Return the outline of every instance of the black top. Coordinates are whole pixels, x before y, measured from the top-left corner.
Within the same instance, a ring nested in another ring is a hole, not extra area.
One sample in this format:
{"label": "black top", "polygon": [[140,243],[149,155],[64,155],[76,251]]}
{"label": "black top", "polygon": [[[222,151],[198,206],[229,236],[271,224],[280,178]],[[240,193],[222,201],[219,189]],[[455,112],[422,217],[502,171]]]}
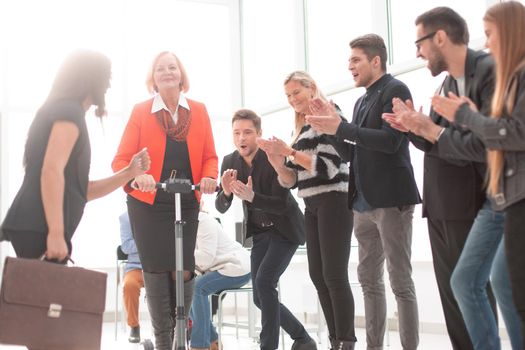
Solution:
{"label": "black top", "polygon": [[[305,240],[305,234],[304,217],[290,191],[279,184],[275,170],[269,162],[264,151],[258,150],[252,162],[252,168],[247,167],[246,163],[240,154],[236,151],[224,157],[221,167],[221,175],[228,169],[234,169],[238,171],[238,179],[246,183],[248,175],[252,177],[253,190],[255,194],[252,202],[243,201],[244,219],[244,224],[247,224],[246,236],[248,237],[260,232],[260,228],[256,227],[252,222],[256,221],[251,218],[254,212],[262,211],[264,215],[272,224],[273,229],[292,242],[298,244],[304,244]],[[229,208],[233,199],[233,194],[228,198],[221,189],[217,195],[215,203],[216,209],[222,213],[226,212]]]}
{"label": "black top", "polygon": [[47,234],[48,230],[41,197],[41,174],[43,162],[52,126],[57,121],[67,121],[72,122],[79,128],[79,136],[77,140],[64,170],[64,177],[65,183],[63,208],[65,237],[66,241],[70,240],[80,221],[87,199],[87,192],[91,155],[89,137],[85,120],[85,112],[80,102],[71,100],[60,100],[44,104],[37,113],[30,127],[24,153],[25,173],[24,179],[21,187],[8,211],[3,223],[3,228],[12,231],[32,231]]}
{"label": "black top", "polygon": [[[390,77],[386,74],[366,89],[366,92],[361,101],[355,117],[355,121],[359,126],[365,117],[365,113],[368,109],[370,101],[373,96],[381,94],[381,87],[385,85],[384,81]],[[360,177],[357,175],[354,177],[356,189],[353,201],[353,209],[359,212],[363,212],[374,209],[366,200],[363,195],[363,190],[360,181]],[[354,151],[351,162],[353,169],[353,174],[359,174],[359,167],[357,153]]]}
{"label": "black top", "polygon": [[[252,229],[251,231],[255,234],[269,230],[273,224],[270,218],[265,213],[262,209],[257,208],[247,203],[247,207],[246,207],[249,212],[248,216],[249,220],[247,223]],[[238,168],[237,179],[244,183],[247,183],[248,177],[252,175],[253,166],[248,165],[243,158],[240,164],[240,170]],[[253,165],[257,164],[259,156],[257,153],[253,160]]]}
{"label": "black top", "polygon": [[[186,141],[176,141],[166,136],[166,147],[162,170],[160,178],[160,182],[164,182],[172,176],[172,172],[175,170],[175,178],[192,180],[192,174],[187,143]],[[157,190],[154,202],[155,206],[167,204],[172,209],[174,205],[174,195],[170,193],[161,190]],[[185,207],[198,208],[198,203],[193,192],[181,193],[181,207]]]}
{"label": "black top", "polygon": [[[351,123],[341,123],[336,133],[336,137],[347,141],[350,148],[350,156],[348,160],[352,162],[350,170],[349,193],[349,206],[353,205],[354,198],[359,190],[365,201],[373,208],[383,208],[417,204],[420,200],[411,163],[407,137],[402,133],[394,129],[382,119],[382,113],[392,113],[392,100],[394,96],[404,100],[411,99],[410,91],[406,85],[389,74],[385,74],[374,84],[370,88],[366,95],[361,96],[356,102]],[[366,101],[366,107],[360,107]],[[357,188],[357,176],[360,189]],[[357,160],[358,166],[353,165]],[[342,157],[345,152],[341,152]]]}
{"label": "black top", "polygon": [[[485,162],[486,157],[485,146],[482,140],[468,129],[463,127],[458,123],[450,123],[431,109],[430,116],[434,123],[446,128],[439,141],[433,144],[424,139],[408,132],[409,139],[416,147],[425,152],[424,163],[423,190],[423,216],[429,217],[435,220],[473,220],[486,199],[484,187],[484,178],[486,169]],[[494,89],[494,62],[491,56],[485,52],[468,49],[465,64],[465,95],[473,101],[483,115],[490,115],[491,99]],[[451,91],[457,94],[457,85],[455,79],[450,75],[443,81],[442,92],[445,96]]]}

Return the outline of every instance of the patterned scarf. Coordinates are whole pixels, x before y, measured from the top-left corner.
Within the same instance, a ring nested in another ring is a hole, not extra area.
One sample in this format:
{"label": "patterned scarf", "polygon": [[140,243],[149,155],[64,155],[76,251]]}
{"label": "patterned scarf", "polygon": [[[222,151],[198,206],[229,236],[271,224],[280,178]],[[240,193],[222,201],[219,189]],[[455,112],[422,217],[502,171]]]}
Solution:
{"label": "patterned scarf", "polygon": [[177,123],[175,124],[171,115],[167,110],[163,109],[156,112],[155,114],[158,121],[166,133],[172,140],[179,141],[185,141],[188,133],[191,122],[191,113],[185,108],[178,108],[178,116]]}

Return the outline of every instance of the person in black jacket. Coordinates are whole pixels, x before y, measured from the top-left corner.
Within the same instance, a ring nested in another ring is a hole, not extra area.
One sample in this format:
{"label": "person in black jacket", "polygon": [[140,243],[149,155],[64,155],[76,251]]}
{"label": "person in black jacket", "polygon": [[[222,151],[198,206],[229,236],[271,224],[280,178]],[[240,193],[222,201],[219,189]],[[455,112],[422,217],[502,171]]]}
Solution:
{"label": "person in black jacket", "polygon": [[[427,218],[435,272],[449,336],[454,349],[492,349],[499,346],[499,336],[493,291],[497,298],[514,348],[521,348],[522,339],[517,312],[513,304],[502,239],[503,233],[504,217],[502,212],[493,210],[483,190],[483,179],[486,173],[486,151],[482,139],[460,124],[450,122],[432,109],[429,116],[413,110],[412,102],[394,100],[394,115],[384,115],[385,119],[401,131],[409,132],[408,136],[414,145],[425,152],[424,167],[424,214]],[[475,51],[467,47],[469,34],[465,20],[449,7],[437,7],[420,15],[416,20],[417,39],[415,43],[418,56],[428,61],[428,67],[434,77],[444,71],[449,72],[437,94],[446,96],[450,93],[468,97],[482,113],[489,113],[491,96],[494,90],[494,59],[485,51]],[[488,283],[492,271],[492,286]]]}
{"label": "person in black jacket", "polygon": [[[512,296],[521,321],[522,334],[525,334],[525,275],[522,270],[525,265],[525,236],[522,231],[525,224],[525,146],[523,135],[525,131],[525,42],[520,39],[525,28],[525,6],[518,1],[509,1],[492,5],[486,12],[483,18],[486,37],[486,46],[494,57],[495,65],[495,90],[492,100],[490,114],[484,114],[477,111],[473,102],[464,96],[433,96],[432,105],[435,110],[450,122],[462,125],[482,140],[487,150],[487,192],[491,199],[494,210],[504,210],[505,214],[504,233],[506,257],[512,289]],[[523,349],[523,343],[516,347],[513,342],[513,348]]]}
{"label": "person in black jacket", "polygon": [[253,246],[251,252],[251,274],[253,286],[253,297],[255,305],[261,310],[262,329],[260,335],[260,345],[262,350],[274,350],[278,348],[279,328],[282,327],[294,340],[291,350],[316,350],[316,344],[306,331],[303,326],[284,305],[280,303],[276,287],[280,277],[289,264],[297,248],[305,242],[305,232],[304,217],[290,191],[279,184],[277,175],[264,152],[257,147],[257,138],[261,136],[261,118],[251,110],[241,109],[235,113],[232,119],[233,137],[237,150],[224,157],[221,168],[221,189],[217,195],[215,203],[217,210],[222,213],[227,212],[235,195],[243,201],[245,236],[253,238]]}
{"label": "person in black jacket", "polygon": [[418,309],[415,288],[411,275],[412,271],[411,263],[412,219],[415,204],[421,201],[415,181],[408,146],[408,140],[403,133],[394,129],[381,119],[383,112],[392,112],[392,98],[409,99],[411,95],[406,85],[386,73],[387,52],[383,39],[374,33],[356,38],[350,42],[351,52],[349,67],[357,87],[366,87],[366,94],[359,98],[355,105],[352,122],[348,123],[341,120],[334,107],[329,103],[323,103],[319,100],[312,105],[312,112],[317,116],[307,116],[306,120],[317,131],[333,135],[340,140],[345,140],[350,147],[350,159],[349,204],[354,210],[354,233],[359,245],[359,256],[358,275],[364,295],[367,339],[368,349],[382,349],[386,319],[386,302],[383,272],[385,259],[389,273],[391,287],[397,302],[401,343],[404,349],[416,349],[419,343],[418,326]]}

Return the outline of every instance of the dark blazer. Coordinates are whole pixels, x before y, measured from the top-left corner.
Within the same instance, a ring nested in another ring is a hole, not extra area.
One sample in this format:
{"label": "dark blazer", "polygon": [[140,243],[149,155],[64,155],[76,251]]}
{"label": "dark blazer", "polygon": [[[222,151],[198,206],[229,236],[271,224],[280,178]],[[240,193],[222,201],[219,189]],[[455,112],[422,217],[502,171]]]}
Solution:
{"label": "dark blazer", "polygon": [[[458,125],[450,123],[432,110],[429,117],[437,124],[446,127],[438,142],[433,144],[419,137],[409,133],[409,138],[416,147],[424,151],[423,216],[438,220],[473,220],[487,197],[483,188],[486,168],[485,144],[469,130]],[[489,115],[491,99],[494,88],[493,61],[490,55],[482,51],[475,51],[468,48],[465,66],[465,95],[473,101],[483,114]],[[444,81],[442,87],[444,95],[450,91],[458,93],[455,79],[449,75]]]}
{"label": "dark blazer", "polygon": [[[290,241],[300,245],[304,244],[305,240],[305,228],[304,217],[295,199],[291,194],[290,190],[281,186],[278,181],[276,172],[269,162],[264,151],[258,150],[256,155],[253,160],[250,174],[252,178],[253,190],[255,194],[252,204],[243,200],[244,222],[246,237],[251,237],[254,233],[254,229],[249,223],[250,208],[256,208],[262,210],[266,215],[274,224],[274,229]],[[221,167],[221,176],[227,169],[236,169],[238,172],[238,179],[246,183],[248,177],[242,178],[242,171],[244,160],[237,150],[224,157]],[[222,187],[216,197],[215,205],[217,210],[222,213],[226,212],[229,208],[233,199],[233,194],[229,197],[224,194]]]}
{"label": "dark blazer", "polygon": [[[382,118],[382,113],[392,112],[392,98],[398,97],[404,100],[411,98],[410,92],[406,85],[388,74],[384,74],[375,84],[379,84],[366,103],[366,109],[358,116],[364,96],[360,97],[356,103],[354,109],[352,123],[341,123],[337,131],[336,136],[345,140],[350,144],[350,162],[355,154],[359,179],[364,198],[374,208],[382,208],[416,204],[420,202],[420,196],[416,185],[408,147],[408,140],[404,134],[392,128]],[[349,205],[351,206],[356,193],[355,176],[355,166],[350,166],[349,195]]]}

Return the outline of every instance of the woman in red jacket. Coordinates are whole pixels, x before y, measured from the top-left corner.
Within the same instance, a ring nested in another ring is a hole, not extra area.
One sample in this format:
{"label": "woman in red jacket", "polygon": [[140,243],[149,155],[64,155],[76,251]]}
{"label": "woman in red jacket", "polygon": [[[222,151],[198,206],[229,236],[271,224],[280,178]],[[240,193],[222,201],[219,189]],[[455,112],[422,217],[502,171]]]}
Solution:
{"label": "woman in red jacket", "polygon": [[[150,69],[146,83],[149,91],[157,94],[150,99],[135,106],[128,122],[112,165],[114,171],[118,171],[128,165],[134,153],[147,146],[151,159],[151,168],[146,174],[138,176],[125,186],[129,216],[140,259],[142,263],[148,304],[155,336],[156,349],[167,350],[171,349],[175,301],[174,196],[163,191],[155,191],[155,182],[162,182],[171,177],[191,179],[194,184],[199,183],[201,193],[211,193],[215,192],[218,163],[209,117],[203,104],[186,98],[183,94],[189,90],[188,77],[179,59],[172,52],[162,52],[156,56]],[[198,221],[200,193],[181,194],[181,214],[185,224],[183,228],[184,241],[184,295],[185,304],[190,308],[193,291],[193,272],[195,268],[194,254]]]}

